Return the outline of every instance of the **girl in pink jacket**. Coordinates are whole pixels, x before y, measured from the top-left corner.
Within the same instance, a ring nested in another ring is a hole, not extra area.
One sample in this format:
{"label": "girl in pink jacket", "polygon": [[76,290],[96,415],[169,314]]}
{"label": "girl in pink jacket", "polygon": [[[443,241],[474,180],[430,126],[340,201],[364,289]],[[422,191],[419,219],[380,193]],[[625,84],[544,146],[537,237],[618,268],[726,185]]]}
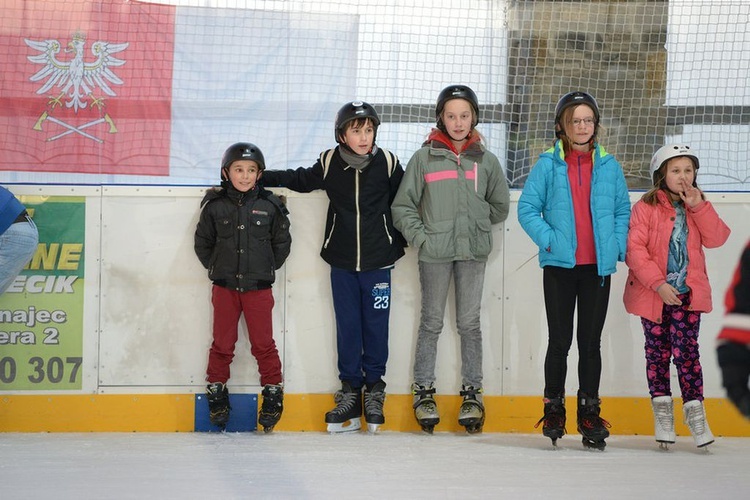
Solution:
{"label": "girl in pink jacket", "polygon": [[674,359],[683,401],[684,418],[698,447],[706,446],[714,440],[706,421],[703,403],[703,378],[699,355],[698,337],[701,313],[712,311],[711,290],[707,275],[703,247],[715,248],[724,244],[731,232],[697,186],[696,181],[699,159],[688,145],[666,145],[659,149],[651,160],[650,171],[654,186],[633,207],[629,228],[626,260],[629,270],[624,296],[626,311],[641,317],[645,338],[646,372],[655,420],[655,438],[662,448],[675,441],[673,407],[670,385],[670,359]]}

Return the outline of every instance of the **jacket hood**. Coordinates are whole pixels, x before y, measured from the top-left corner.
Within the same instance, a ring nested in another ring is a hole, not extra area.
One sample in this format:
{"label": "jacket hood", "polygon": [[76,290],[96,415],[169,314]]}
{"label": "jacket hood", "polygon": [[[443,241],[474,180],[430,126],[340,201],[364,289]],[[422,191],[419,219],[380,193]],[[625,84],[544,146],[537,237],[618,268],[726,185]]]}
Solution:
{"label": "jacket hood", "polygon": [[481,142],[481,136],[473,130],[462,151],[457,151],[454,146],[452,141],[449,136],[449,135],[434,127],[423,144],[424,145],[430,145],[434,147],[437,146],[433,143],[437,143],[444,146],[449,149],[457,155],[462,152],[467,150],[473,145]]}
{"label": "jacket hood", "polygon": [[[561,140],[557,140],[551,148],[540,154],[540,157],[549,157],[562,162],[565,163],[565,152]],[[593,161],[598,157],[600,161],[607,161],[614,157],[607,152],[604,147],[595,142],[591,151]]]}
{"label": "jacket hood", "polygon": [[218,198],[225,197],[230,199],[237,203],[252,198],[258,197],[261,193],[271,192],[257,185],[249,191],[244,193],[238,191],[229,183],[223,181],[221,186],[215,186],[207,189],[200,206],[203,207],[208,203]]}

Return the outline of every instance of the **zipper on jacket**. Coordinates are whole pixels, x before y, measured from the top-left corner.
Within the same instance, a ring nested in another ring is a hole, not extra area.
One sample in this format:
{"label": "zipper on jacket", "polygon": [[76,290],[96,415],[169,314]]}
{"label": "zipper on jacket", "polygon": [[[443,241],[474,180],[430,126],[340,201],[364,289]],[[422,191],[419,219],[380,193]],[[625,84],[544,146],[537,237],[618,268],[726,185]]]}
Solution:
{"label": "zipper on jacket", "polygon": [[382,217],[383,219],[383,223],[386,234],[388,238],[389,243],[393,244],[393,239],[388,229],[387,220],[386,216],[384,213]]}
{"label": "zipper on jacket", "polygon": [[578,155],[577,159],[578,167],[578,178],[579,186],[582,186],[582,182],[581,165],[581,155]]}
{"label": "zipper on jacket", "polygon": [[327,247],[332,237],[332,235],[335,229],[336,219],[336,213],[334,213],[333,216],[331,229],[328,234],[324,244],[324,247],[328,248]]}
{"label": "zipper on jacket", "polygon": [[355,174],[355,196],[356,218],[356,236],[357,240],[356,245],[356,271],[360,272],[361,262],[361,225],[360,202],[360,191],[359,186],[360,172],[358,169]]}

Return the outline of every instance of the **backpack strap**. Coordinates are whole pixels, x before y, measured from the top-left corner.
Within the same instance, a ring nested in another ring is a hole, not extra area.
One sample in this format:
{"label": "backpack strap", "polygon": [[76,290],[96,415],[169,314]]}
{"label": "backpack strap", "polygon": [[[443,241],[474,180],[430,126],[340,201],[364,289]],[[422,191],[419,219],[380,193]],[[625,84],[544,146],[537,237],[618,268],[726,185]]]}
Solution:
{"label": "backpack strap", "polygon": [[[329,169],[335,149],[330,149],[321,153],[319,159],[323,168],[323,178],[325,179]],[[398,159],[396,155],[388,150],[383,148],[378,148],[384,153],[387,166],[388,176],[390,177],[396,164],[398,163]]]}
{"label": "backpack strap", "polygon": [[399,161],[396,155],[388,150],[383,148],[379,148],[384,153],[387,165],[388,175],[390,177],[396,164]]}
{"label": "backpack strap", "polygon": [[329,169],[335,150],[336,149],[329,149],[322,152],[320,155],[319,159],[323,168],[323,179],[325,179]]}

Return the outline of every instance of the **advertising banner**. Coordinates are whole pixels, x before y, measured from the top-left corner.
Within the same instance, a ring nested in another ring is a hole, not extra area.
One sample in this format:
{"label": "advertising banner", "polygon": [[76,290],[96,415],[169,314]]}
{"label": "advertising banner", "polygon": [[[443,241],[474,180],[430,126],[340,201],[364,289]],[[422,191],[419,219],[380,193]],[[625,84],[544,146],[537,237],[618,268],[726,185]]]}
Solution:
{"label": "advertising banner", "polygon": [[19,196],[39,229],[39,244],[33,259],[0,299],[0,390],[80,390],[82,386],[83,303],[84,283],[85,199],[81,197],[55,197]]}

